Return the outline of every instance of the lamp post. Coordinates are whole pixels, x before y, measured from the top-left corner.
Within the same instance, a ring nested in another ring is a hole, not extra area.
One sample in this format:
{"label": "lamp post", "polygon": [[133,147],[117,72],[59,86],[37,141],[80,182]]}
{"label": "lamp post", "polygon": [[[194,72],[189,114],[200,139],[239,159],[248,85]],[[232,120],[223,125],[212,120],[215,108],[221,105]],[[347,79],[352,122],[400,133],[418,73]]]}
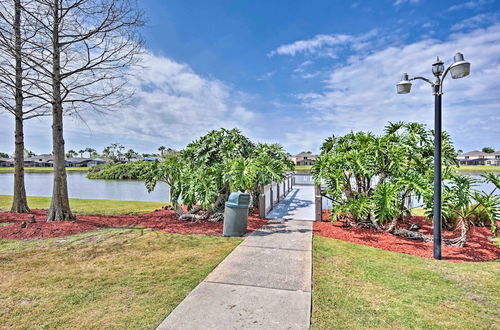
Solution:
{"label": "lamp post", "polygon": [[449,71],[453,79],[457,79],[465,77],[470,74],[470,63],[466,61],[461,53],[457,53],[454,57],[454,62],[445,71],[444,64],[438,57],[435,63],[432,64],[432,72],[437,79],[434,83],[430,80],[426,78],[418,76],[409,79],[408,73],[403,74],[401,82],[396,85],[398,94],[406,94],[410,93],[412,84],[411,81],[419,79],[429,83],[432,87],[433,94],[435,98],[434,140],[434,206],[433,213],[434,225],[433,242],[434,244],[433,255],[435,259],[441,259],[441,235],[442,221],[441,217],[442,175],[441,153],[442,145],[442,104],[443,82]]}

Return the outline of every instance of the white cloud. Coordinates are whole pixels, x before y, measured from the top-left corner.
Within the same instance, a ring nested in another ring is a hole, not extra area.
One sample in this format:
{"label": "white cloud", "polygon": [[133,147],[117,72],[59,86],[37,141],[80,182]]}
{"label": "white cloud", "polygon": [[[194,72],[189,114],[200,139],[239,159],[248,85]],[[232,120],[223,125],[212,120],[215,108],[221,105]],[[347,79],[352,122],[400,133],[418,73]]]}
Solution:
{"label": "white cloud", "polygon": [[470,1],[450,6],[447,11],[455,11],[465,9],[476,9],[482,7],[487,4],[492,3],[492,0],[478,0],[474,1]]}
{"label": "white cloud", "polygon": [[[374,42],[378,40],[379,43],[387,42],[389,37],[390,36],[380,36],[378,29],[374,29],[364,34],[358,35],[334,34],[320,34],[316,35],[310,39],[299,40],[289,44],[282,45],[269,53],[268,56],[281,55],[285,55],[292,56],[301,55],[322,57],[337,58],[339,57],[339,52],[342,50],[348,49],[356,51],[366,49],[370,42]],[[307,61],[303,63],[312,64]]]}
{"label": "white cloud", "polygon": [[[281,46],[269,53],[269,56],[278,55],[287,55],[294,56],[299,53],[310,53],[308,54],[317,53],[321,49],[327,46],[331,46],[345,44],[352,40],[352,36],[343,34],[333,34],[331,35],[319,34],[308,40],[302,40],[296,41],[290,44],[286,44]],[[324,54],[327,56],[334,56],[334,52],[325,52]]]}
{"label": "white cloud", "polygon": [[[132,86],[136,91],[132,104],[128,108],[106,115],[115,123],[101,128],[109,133],[125,135],[139,139],[165,143],[179,148],[194,138],[212,129],[239,127],[243,129],[255,118],[256,114],[245,107],[245,96],[237,91],[227,84],[217,80],[204,78],[197,74],[187,65],[178,63],[164,57],[146,54],[141,61],[142,68],[134,72],[136,78],[131,81]],[[87,120],[92,127],[98,126],[102,119],[92,115]]]}
{"label": "white cloud", "polygon": [[462,146],[482,143],[486,141],[496,142],[500,140],[498,113],[500,112],[500,94],[496,93],[500,88],[500,58],[500,23],[485,29],[478,29],[472,32],[452,35],[449,39],[443,42],[432,39],[427,39],[400,47],[389,47],[365,56],[353,57],[349,63],[333,70],[325,83],[323,91],[298,95],[303,104],[311,110],[311,114],[321,124],[330,123],[332,133],[343,134],[351,130],[369,130],[379,132],[388,121],[416,121],[433,124],[433,99],[430,86],[420,81],[414,83],[412,93],[408,95],[397,95],[395,88],[401,73],[407,71],[412,75],[421,75],[431,77],[431,65],[436,56],[440,55],[447,64],[451,63],[453,54],[458,51],[462,51],[466,59],[471,62],[472,72],[469,77],[458,80],[446,79],[444,101],[444,126]]}
{"label": "white cloud", "polygon": [[[68,148],[74,148],[78,146],[93,146],[98,149],[112,142],[120,142],[128,147],[150,152],[155,150],[155,146],[162,145],[175,148],[181,148],[194,139],[213,129],[237,127],[252,138],[256,130],[252,128],[260,115],[247,106],[248,96],[222,81],[203,77],[194,72],[188,65],[176,62],[164,57],[147,53],[143,57],[140,63],[142,67],[132,70],[135,77],[130,82],[128,87],[135,90],[135,94],[130,101],[117,110],[104,113],[85,111],[80,114],[85,122],[68,116],[65,120],[65,132]],[[42,120],[30,120],[26,130],[28,147],[38,152],[48,152],[50,148],[50,117]],[[14,144],[10,136],[0,143],[0,150],[11,150]],[[10,117],[0,116],[0,128],[10,128]]]}
{"label": "white cloud", "polygon": [[396,0],[394,3],[395,6],[397,6],[407,3],[415,4],[420,2],[420,0]]}
{"label": "white cloud", "polygon": [[461,22],[454,24],[451,28],[451,30],[456,31],[467,29],[472,29],[476,28],[480,26],[489,25],[493,23],[498,22],[500,18],[500,12],[493,12],[489,13],[485,13],[479,14],[463,20]]}
{"label": "white cloud", "polygon": [[293,71],[297,73],[304,72],[307,67],[308,67],[315,63],[314,62],[310,60],[305,60],[307,61],[303,61],[297,68],[296,67]]}
{"label": "white cloud", "polygon": [[256,78],[257,81],[261,81],[268,80],[274,76],[276,72],[274,71],[270,71],[272,72],[267,72],[261,75]]}

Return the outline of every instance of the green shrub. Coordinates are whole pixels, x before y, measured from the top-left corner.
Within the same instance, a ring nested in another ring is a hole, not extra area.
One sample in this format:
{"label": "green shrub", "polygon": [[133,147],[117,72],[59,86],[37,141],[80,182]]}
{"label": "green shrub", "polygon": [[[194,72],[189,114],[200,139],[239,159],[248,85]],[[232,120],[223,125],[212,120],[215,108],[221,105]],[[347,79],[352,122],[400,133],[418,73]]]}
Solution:
{"label": "green shrub", "polygon": [[117,164],[113,163],[109,163],[92,167],[89,171],[87,177],[90,179],[123,180],[140,180],[144,179],[144,174],[149,171],[152,165],[152,162],[142,161],[134,161],[136,162],[120,163]]}

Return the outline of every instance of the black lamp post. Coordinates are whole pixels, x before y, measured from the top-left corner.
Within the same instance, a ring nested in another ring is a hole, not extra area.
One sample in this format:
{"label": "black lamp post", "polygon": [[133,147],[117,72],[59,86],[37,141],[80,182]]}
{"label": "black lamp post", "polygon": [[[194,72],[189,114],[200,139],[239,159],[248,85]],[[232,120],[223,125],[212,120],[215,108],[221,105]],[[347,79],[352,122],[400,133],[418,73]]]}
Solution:
{"label": "black lamp post", "polygon": [[410,93],[412,84],[411,81],[417,79],[424,80],[432,86],[433,93],[435,97],[434,143],[434,207],[433,211],[434,227],[434,244],[433,255],[435,259],[441,259],[441,242],[442,238],[441,234],[442,222],[441,216],[442,176],[442,164],[441,160],[442,138],[442,105],[443,81],[449,71],[453,79],[460,79],[470,74],[470,63],[465,61],[462,53],[457,53],[454,57],[454,63],[445,70],[444,63],[437,58],[436,62],[432,66],[432,72],[437,79],[434,83],[430,80],[426,78],[417,76],[409,79],[407,72],[403,74],[401,82],[396,85],[398,94],[406,94]]}

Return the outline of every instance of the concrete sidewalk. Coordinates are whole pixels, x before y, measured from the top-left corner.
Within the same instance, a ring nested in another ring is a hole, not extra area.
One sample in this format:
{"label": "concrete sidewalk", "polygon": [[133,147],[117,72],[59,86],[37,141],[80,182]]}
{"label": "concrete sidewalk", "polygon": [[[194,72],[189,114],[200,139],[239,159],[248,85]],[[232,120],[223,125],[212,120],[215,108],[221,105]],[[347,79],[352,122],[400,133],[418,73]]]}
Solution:
{"label": "concrete sidewalk", "polygon": [[310,324],[311,294],[311,274],[312,222],[306,221],[273,220],[272,223],[252,233],[201,283],[185,298],[157,329],[308,329]]}

